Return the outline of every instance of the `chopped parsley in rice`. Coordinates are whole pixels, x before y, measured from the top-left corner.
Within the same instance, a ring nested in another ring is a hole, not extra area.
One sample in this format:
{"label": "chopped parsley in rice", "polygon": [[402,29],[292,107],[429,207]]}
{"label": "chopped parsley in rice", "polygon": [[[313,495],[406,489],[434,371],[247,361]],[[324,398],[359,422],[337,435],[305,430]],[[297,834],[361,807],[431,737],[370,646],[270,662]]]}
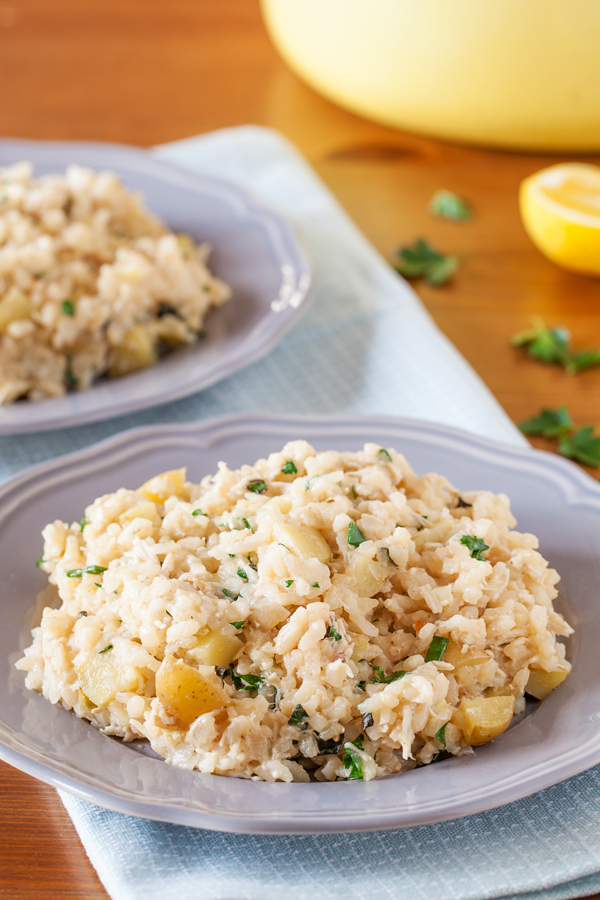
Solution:
{"label": "chopped parsley in rice", "polygon": [[128,191],[114,174],[70,165],[64,175],[52,174],[34,178],[32,164],[22,162],[0,170],[0,403],[60,396],[70,390],[85,390],[101,375],[120,376],[154,364],[168,349],[197,341],[202,334],[203,321],[209,308],[226,302],[232,294],[228,286],[211,275],[206,265],[209,247],[196,244],[189,236],[173,234],[145,208],[141,195]]}
{"label": "chopped parsley in rice", "polygon": [[272,781],[367,780],[435,762],[441,753],[461,755],[501,734],[525,705],[524,692],[542,700],[571,671],[560,637],[573,631],[553,606],[559,577],[539,553],[535,536],[515,531],[507,497],[484,491],[460,493],[441,475],[416,476],[401,453],[369,443],[359,452],[317,451],[300,439],[252,465],[233,471],[224,464],[197,484],[186,481],[183,469],[160,474],[136,490],[122,488],[91,503],[80,523],[53,522],[45,528],[42,567],[57,590],[61,608],[47,608],[19,667],[26,672],[26,685],[87,719],[106,734],[145,740],[169,763],[202,772]]}

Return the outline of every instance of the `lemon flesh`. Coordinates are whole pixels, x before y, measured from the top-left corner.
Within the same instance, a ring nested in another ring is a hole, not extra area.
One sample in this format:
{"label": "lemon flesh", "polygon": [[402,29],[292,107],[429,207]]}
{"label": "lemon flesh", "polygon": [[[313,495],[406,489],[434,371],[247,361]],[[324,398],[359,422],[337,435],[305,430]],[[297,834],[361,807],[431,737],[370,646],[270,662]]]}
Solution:
{"label": "lemon flesh", "polygon": [[520,190],[520,210],[525,229],[537,247],[550,259],[564,268],[591,275],[600,276],[600,166],[572,163],[553,166],[536,173],[523,181]]}

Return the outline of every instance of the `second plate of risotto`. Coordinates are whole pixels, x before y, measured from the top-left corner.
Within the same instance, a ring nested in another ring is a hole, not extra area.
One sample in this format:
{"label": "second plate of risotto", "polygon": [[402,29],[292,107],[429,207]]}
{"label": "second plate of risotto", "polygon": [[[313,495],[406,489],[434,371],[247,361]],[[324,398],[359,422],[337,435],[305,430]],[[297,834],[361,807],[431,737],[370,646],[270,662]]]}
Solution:
{"label": "second plate of risotto", "polygon": [[[201,424],[138,430],[15,478],[0,494],[0,554],[7,576],[2,612],[12,623],[3,636],[8,681],[0,707],[4,758],[31,773],[113,809],[204,827],[261,832],[324,831],[395,827],[464,815],[507,802],[581,771],[598,761],[593,651],[584,649],[599,637],[594,607],[600,491],[583,473],[561,459],[534,451],[510,449],[437,426],[380,419],[323,421],[248,416]],[[18,609],[9,601],[13,582],[21,600]],[[30,535],[44,531],[35,550]]]}
{"label": "second plate of risotto", "polygon": [[208,386],[266,354],[304,311],[310,280],[309,267],[289,224],[260,206],[238,188],[158,161],[143,151],[108,145],[62,144],[0,141],[0,434],[61,427],[118,415],[176,399]]}

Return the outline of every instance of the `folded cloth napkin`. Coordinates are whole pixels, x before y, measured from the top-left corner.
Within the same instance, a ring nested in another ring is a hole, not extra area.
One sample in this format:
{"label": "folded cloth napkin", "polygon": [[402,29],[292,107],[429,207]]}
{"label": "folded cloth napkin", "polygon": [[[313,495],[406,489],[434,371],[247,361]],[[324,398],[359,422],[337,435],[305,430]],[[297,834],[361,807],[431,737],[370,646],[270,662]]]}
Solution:
{"label": "folded cloth napkin", "polygon": [[[600,767],[524,800],[477,816],[397,831],[323,836],[254,836],[217,833],[153,822],[107,811],[65,794],[60,795],[109,894],[116,900],[290,900],[331,900],[331,896],[367,897],[371,900],[427,900],[436,895],[448,900],[475,900],[519,894],[541,900],[560,900],[600,890]],[[235,181],[292,220],[312,257],[316,274],[315,305],[269,357],[199,395],[127,418],[127,425],[188,420],[247,409],[320,414],[359,412],[411,416],[452,425],[516,445],[524,441],[483,384],[435,326],[412,291],[375,252],[293,148],[274,132],[246,126],[157,148],[157,156],[193,170]],[[0,478],[31,462],[82,446],[122,429],[122,418],[60,433],[2,439],[0,443]]]}

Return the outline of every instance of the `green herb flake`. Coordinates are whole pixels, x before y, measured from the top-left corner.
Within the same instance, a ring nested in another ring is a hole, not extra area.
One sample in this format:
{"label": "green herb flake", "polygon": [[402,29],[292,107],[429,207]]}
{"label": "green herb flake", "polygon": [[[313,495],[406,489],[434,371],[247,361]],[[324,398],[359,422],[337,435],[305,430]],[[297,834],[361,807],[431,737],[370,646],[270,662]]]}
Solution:
{"label": "green herb flake", "polygon": [[434,215],[441,218],[454,221],[467,221],[471,219],[472,215],[470,207],[465,200],[456,194],[450,191],[441,189],[437,191],[430,202],[429,207],[430,212]]}
{"label": "green herb flake", "polygon": [[102,589],[103,587],[104,586],[99,583],[94,583],[94,585],[98,588]]}
{"label": "green herb flake", "polygon": [[389,452],[389,451],[382,447],[379,451],[379,455],[385,459],[390,462],[392,462],[392,458]]}
{"label": "green herb flake", "polygon": [[354,522],[351,522],[348,529],[348,534],[347,541],[349,546],[357,547],[361,544],[367,540],[367,539],[362,532]]}
{"label": "green herb flake", "polygon": [[35,564],[37,569],[38,568],[45,562],[45,561],[42,554],[37,560]]}
{"label": "green herb flake", "polygon": [[227,589],[223,588],[222,587],[221,591],[225,597],[226,597],[232,601],[234,601],[238,599],[240,595],[241,594],[235,594]]}
{"label": "green herb flake", "polygon": [[106,571],[106,567],[95,565],[88,565],[87,567],[67,571],[66,575],[70,578],[78,577],[82,577],[83,574],[100,574]]}
{"label": "green herb flake", "polygon": [[100,655],[101,654],[105,653],[113,649],[113,645],[112,644],[108,644],[104,649],[99,651]]}
{"label": "green herb flake", "polygon": [[316,583],[312,583],[311,586],[313,588],[320,589],[320,586],[318,582],[314,582]]}
{"label": "green herb flake", "polygon": [[80,522],[80,529],[81,533],[83,531],[86,524],[87,524],[87,520],[85,514],[84,514],[81,519]]}
{"label": "green herb flake", "polygon": [[445,723],[438,731],[435,736],[436,740],[441,743],[445,750],[446,746],[445,732],[448,723]]}
{"label": "green herb flake", "polygon": [[252,528],[247,518],[243,518],[243,517],[240,519],[243,523],[245,528],[252,532]]}
{"label": "green herb flake", "polygon": [[364,744],[364,734],[361,733],[355,740],[351,742],[355,746],[360,750],[363,750]]}
{"label": "green herb flake", "polygon": [[570,416],[565,406],[555,409],[544,408],[536,415],[531,416],[530,419],[519,424],[519,429],[526,434],[540,436],[547,438],[553,438],[558,436],[564,432],[570,431],[574,426]]}
{"label": "green herb flake", "polygon": [[561,434],[559,438],[559,452],[564,456],[586,465],[596,468],[600,466],[600,437],[593,437],[594,426],[584,426],[571,434]]}
{"label": "green herb flake", "polygon": [[246,620],[240,620],[242,621],[231,622],[230,624],[236,628],[237,630],[241,630],[244,626],[246,624]]}
{"label": "green herb flake", "polygon": [[358,682],[356,686],[360,691],[364,692],[366,688],[366,681],[363,680]]}
{"label": "green herb flake", "polygon": [[459,262],[458,257],[439,253],[423,239],[419,239],[414,244],[401,247],[396,251],[394,265],[399,274],[408,279],[424,277],[429,285],[433,287],[439,287],[446,283],[452,276],[458,267]]}
{"label": "green herb flake", "polygon": [[71,299],[66,299],[62,301],[61,305],[62,313],[70,317],[74,316],[75,312],[75,305]]}
{"label": "green herb flake", "polygon": [[354,499],[358,499],[358,496],[355,485],[353,483],[351,487],[353,497]]}
{"label": "green herb flake", "polygon": [[373,666],[373,675],[372,682],[376,684],[380,683],[383,684],[390,684],[404,677],[407,673],[404,671],[400,671],[392,672],[390,675],[386,676],[383,669],[378,666]]}
{"label": "green herb flake", "polygon": [[281,469],[281,473],[287,475],[294,475],[298,474],[297,468],[293,461],[289,460]]}
{"label": "green herb flake", "polygon": [[266,493],[267,489],[267,485],[265,481],[261,479],[256,479],[247,483],[247,489],[254,493],[261,494]]}
{"label": "green herb flake", "polygon": [[239,566],[238,566],[236,574],[237,574],[237,576],[246,581],[248,580],[248,577],[245,571]]}
{"label": "green herb flake", "polygon": [[374,725],[374,716],[370,713],[362,713],[362,719],[363,731],[367,732],[366,729]]}
{"label": "green herb flake", "polygon": [[298,727],[301,731],[306,731],[308,727],[308,723],[303,720],[308,719],[308,714],[302,706],[298,704],[294,709],[292,714],[288,720],[288,725],[294,726]]}
{"label": "green herb flake", "polygon": [[512,337],[511,342],[513,346],[526,348],[529,356],[549,364],[557,363],[566,367],[570,360],[570,334],[568,330],[562,327],[554,328],[547,328],[542,320],[536,318],[531,329],[518,333]]}
{"label": "green herb flake", "polygon": [[81,611],[78,613],[78,617],[87,617],[88,615],[89,614],[85,611]]}
{"label": "green herb flake", "polygon": [[334,626],[330,624],[327,629],[325,636],[326,639],[329,639],[335,642],[342,640],[342,635],[336,630]]}
{"label": "green herb flake", "polygon": [[288,588],[294,583],[294,579],[289,579],[285,581],[286,587],[288,587]]}
{"label": "green herb flake", "polygon": [[195,517],[198,516],[209,517],[199,508],[192,511],[191,515]]}
{"label": "green herb flake", "polygon": [[259,675],[243,674],[238,673],[232,668],[227,670],[231,676],[235,689],[240,690],[253,691],[258,689],[264,681],[264,677]]}
{"label": "green herb flake", "polygon": [[362,759],[350,743],[345,744],[345,751],[343,757],[343,763],[345,768],[348,772],[348,780],[363,780],[363,764]]}
{"label": "green herb flake", "polygon": [[437,636],[435,636],[432,640],[427,651],[425,658],[425,662],[438,661],[442,660],[450,639]]}
{"label": "green herb flake", "polygon": [[485,561],[483,554],[483,552],[489,550],[490,548],[483,540],[477,537],[469,535],[463,535],[460,539],[460,543],[468,548],[469,551],[472,558],[479,561]]}
{"label": "green herb flake", "polygon": [[68,388],[75,388],[79,383],[77,378],[74,374],[71,367],[71,361],[69,357],[67,357],[67,365],[65,371],[65,382]]}

